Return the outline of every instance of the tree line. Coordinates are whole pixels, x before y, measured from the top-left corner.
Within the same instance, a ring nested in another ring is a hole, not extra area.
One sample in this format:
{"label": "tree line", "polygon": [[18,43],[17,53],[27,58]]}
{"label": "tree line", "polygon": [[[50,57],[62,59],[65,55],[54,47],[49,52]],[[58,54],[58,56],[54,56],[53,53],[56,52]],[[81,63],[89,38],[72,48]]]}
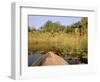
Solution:
{"label": "tree line", "polygon": [[37,29],[34,27],[32,27],[28,26],[28,30],[29,32],[33,31],[46,32],[61,32],[68,33],[79,32],[80,34],[80,35],[88,33],[87,32],[88,27],[87,29],[88,25],[88,18],[86,17],[82,17],[80,21],[72,24],[70,25],[64,26],[66,25],[62,25],[58,22],[53,22],[49,20],[41,27],[38,29]]}

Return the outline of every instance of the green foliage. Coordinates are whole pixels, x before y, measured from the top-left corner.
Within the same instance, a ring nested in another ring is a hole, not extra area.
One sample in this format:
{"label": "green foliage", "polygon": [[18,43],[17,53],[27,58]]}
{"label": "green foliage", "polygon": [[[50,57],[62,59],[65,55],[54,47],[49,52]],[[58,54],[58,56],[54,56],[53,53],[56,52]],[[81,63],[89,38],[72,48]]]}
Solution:
{"label": "green foliage", "polygon": [[83,34],[87,34],[88,18],[86,17],[82,17],[81,21],[75,23],[71,25],[67,26],[62,25],[58,22],[53,22],[49,20],[44,24],[45,25],[39,28],[41,29],[36,29],[33,27],[28,27],[28,30],[29,32],[32,31],[47,32],[53,32],[51,33],[56,32],[61,32],[70,33],[74,33],[76,28],[78,28],[79,32],[79,33],[85,35]]}
{"label": "green foliage", "polygon": [[[87,34],[88,18],[86,17],[84,17],[81,19],[82,20],[76,23],[72,23],[74,24],[68,26],[62,25],[58,22],[47,21],[43,26],[38,29],[36,29],[32,27],[28,27],[28,48],[29,52],[42,51],[49,52],[47,51],[52,51],[62,53],[67,53],[71,55],[72,56],[80,55],[86,57],[87,55],[88,45]],[[75,32],[76,28],[78,33],[76,35]],[[80,35],[77,35],[78,34]]]}
{"label": "green foliage", "polygon": [[32,27],[28,26],[28,32],[37,31],[34,27]]}
{"label": "green foliage", "polygon": [[50,21],[47,21],[45,25],[41,28],[42,31],[51,32],[58,32],[62,30],[61,27],[62,26],[58,23],[60,22],[56,22],[54,23]]}

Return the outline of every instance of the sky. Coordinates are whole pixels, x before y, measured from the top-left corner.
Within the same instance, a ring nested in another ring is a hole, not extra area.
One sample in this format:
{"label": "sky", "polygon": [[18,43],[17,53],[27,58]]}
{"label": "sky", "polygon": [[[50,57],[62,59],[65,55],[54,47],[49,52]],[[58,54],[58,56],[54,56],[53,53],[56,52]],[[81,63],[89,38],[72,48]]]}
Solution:
{"label": "sky", "polygon": [[67,25],[65,26],[70,25],[81,20],[81,17],[77,17],[67,16],[45,16],[33,15],[29,15],[28,18],[28,26],[33,27],[35,27],[37,29],[44,25],[48,20],[54,22],[58,22],[63,25]]}

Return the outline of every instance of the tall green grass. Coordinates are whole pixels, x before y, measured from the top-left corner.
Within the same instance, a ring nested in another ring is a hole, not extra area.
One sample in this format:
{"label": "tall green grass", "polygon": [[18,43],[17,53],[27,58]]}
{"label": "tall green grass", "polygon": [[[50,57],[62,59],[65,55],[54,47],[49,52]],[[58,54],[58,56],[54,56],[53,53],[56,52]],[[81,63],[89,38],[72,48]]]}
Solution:
{"label": "tall green grass", "polygon": [[80,53],[82,51],[86,51],[85,55],[86,54],[87,56],[87,50],[88,46],[87,46],[88,44],[87,39],[87,35],[78,36],[73,33],[56,32],[55,33],[47,32],[42,32],[34,31],[32,32],[28,32],[28,51],[31,52],[42,51],[46,52],[51,51],[62,53],[62,52],[67,53],[74,54],[72,53],[78,52]]}

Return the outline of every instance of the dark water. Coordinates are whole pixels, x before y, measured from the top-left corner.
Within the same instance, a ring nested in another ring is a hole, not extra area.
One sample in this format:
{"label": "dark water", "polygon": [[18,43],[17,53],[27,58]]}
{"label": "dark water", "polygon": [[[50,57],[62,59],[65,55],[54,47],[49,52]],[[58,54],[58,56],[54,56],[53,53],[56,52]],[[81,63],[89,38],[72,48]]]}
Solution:
{"label": "dark water", "polygon": [[42,55],[38,53],[33,53],[35,54],[28,55],[28,66],[31,66],[33,62],[35,62],[38,58],[42,57]]}
{"label": "dark water", "polygon": [[[88,64],[88,62],[87,58],[81,59],[80,61],[80,58],[67,56],[65,55],[66,56],[62,58],[67,61],[69,64],[69,65],[82,64],[80,63],[84,64]],[[39,53],[33,53],[29,55],[28,56],[28,66],[32,66],[32,65],[35,61],[39,60],[39,57],[40,59],[43,55],[42,54],[38,52]]]}

